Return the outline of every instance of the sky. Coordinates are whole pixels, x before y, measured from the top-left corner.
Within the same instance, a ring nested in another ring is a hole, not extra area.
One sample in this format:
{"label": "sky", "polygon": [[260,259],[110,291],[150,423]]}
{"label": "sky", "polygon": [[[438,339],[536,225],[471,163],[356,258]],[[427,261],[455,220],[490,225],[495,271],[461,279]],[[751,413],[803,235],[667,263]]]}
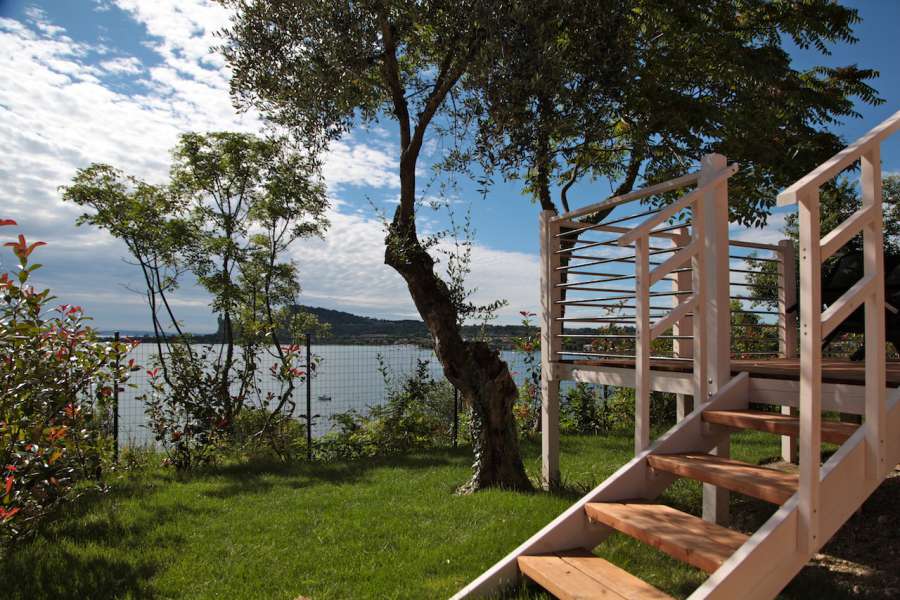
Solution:
{"label": "sky", "polygon": [[[100,330],[150,330],[144,299],[139,293],[139,272],[124,260],[128,256],[122,244],[98,229],[74,226],[80,209],[61,202],[59,188],[92,162],[105,162],[152,183],[166,182],[170,152],[179,134],[190,131],[261,131],[262,121],[253,113],[238,114],[228,95],[228,68],[212,49],[215,31],[227,24],[228,14],[219,5],[203,0],[0,0],[0,136],[5,154],[0,162],[0,218],[15,218],[27,239],[47,241],[38,256],[44,267],[36,272],[38,286],[51,288],[60,301],[82,305]],[[331,147],[322,172],[328,187],[331,226],[324,240],[304,240],[291,251],[299,266],[302,303],[383,318],[418,318],[401,277],[383,264],[383,228],[379,213],[393,210],[398,197],[397,140],[389,126],[357,130]],[[518,185],[499,183],[484,198],[470,182],[462,181],[448,199],[459,220],[470,208],[476,234],[470,285],[478,289],[475,301],[509,300],[500,315],[500,322],[517,322],[519,311],[538,309],[538,208],[520,193]],[[863,118],[844,122],[836,131],[850,142],[900,108],[900,0],[870,0],[844,3],[859,8],[863,22],[856,27],[859,44],[835,46],[830,58],[794,48],[791,55],[798,66],[857,64],[881,71],[874,85],[887,103],[877,107],[859,106]],[[188,282],[173,300],[188,331],[205,332],[216,328],[205,293]],[[574,187],[570,197],[573,207],[599,201],[610,194],[611,183],[604,181]],[[733,237],[775,241],[785,212],[778,212],[767,231],[733,231]],[[900,171],[900,136],[896,136],[881,149],[885,171]],[[424,210],[419,220],[424,233],[446,228],[448,212]],[[427,141],[425,160],[441,155],[440,140]],[[0,254],[0,271],[12,267],[12,256]]]}

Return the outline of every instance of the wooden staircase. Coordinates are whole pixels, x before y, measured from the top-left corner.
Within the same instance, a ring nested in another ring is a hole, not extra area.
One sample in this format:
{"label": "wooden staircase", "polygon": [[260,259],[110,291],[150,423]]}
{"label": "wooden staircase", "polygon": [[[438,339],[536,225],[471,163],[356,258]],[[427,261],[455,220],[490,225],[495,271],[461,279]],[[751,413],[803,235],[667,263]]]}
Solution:
{"label": "wooden staircase", "polygon": [[[820,547],[800,550],[798,531],[799,479],[798,474],[707,454],[721,437],[736,429],[763,431],[776,435],[798,435],[797,418],[749,409],[750,377],[743,372],[710,400],[518,549],[454,597],[458,599],[483,595],[523,575],[560,599],[670,598],[665,593],[589,551],[614,531],[630,536],[712,576],[690,598],[773,598]],[[865,430],[858,425],[822,420],[821,438],[842,446],[822,466],[823,509],[830,514],[823,521],[823,544],[880,483],[865,476]],[[678,478],[688,478],[777,505],[781,508],[753,535],[742,533],[652,500]],[[894,389],[888,401],[889,461],[900,462],[900,389]]]}
{"label": "wooden staircase", "polygon": [[[667,598],[661,591],[590,552],[617,530],[710,575],[689,598],[695,600],[772,599],[855,512],[900,461],[900,388],[888,388],[886,381],[884,276],[882,238],[880,143],[900,127],[900,111],[779,195],[779,204],[799,204],[800,272],[799,382],[774,381],[731,372],[728,315],[727,225],[727,178],[737,170],[720,156],[705,157],[701,174],[689,175],[558,217],[542,214],[542,371],[542,423],[545,481],[555,482],[558,441],[558,382],[562,372],[581,382],[590,372],[561,369],[559,339],[563,337],[561,305],[580,301],[560,299],[561,286],[560,277],[559,242],[561,222],[577,228],[572,219],[629,200],[696,183],[699,187],[617,238],[618,246],[635,248],[635,356],[632,375],[615,368],[606,373],[620,385],[633,384],[636,404],[635,458],[453,597],[459,599],[490,595],[526,577],[562,599]],[[658,382],[651,367],[651,343],[690,312],[693,316],[692,388],[674,392],[692,395],[698,406],[655,442],[650,441],[650,392]],[[704,483],[704,501],[719,502],[722,491],[738,493],[778,505],[776,512],[751,536],[710,521],[719,520],[715,509],[704,519],[653,501],[679,477]],[[877,351],[866,353],[864,382],[823,388],[822,339],[860,307],[865,309],[866,344]],[[799,473],[790,473],[727,458],[728,440],[734,430],[754,430],[798,439]],[[863,207],[823,237],[819,228],[818,189],[859,161]],[[823,311],[821,292],[821,263],[856,236],[862,234],[865,272],[861,280]],[[650,237],[670,232],[658,226],[683,209],[692,211],[694,221],[688,242],[665,261],[650,263]],[[650,314],[651,286],[680,268],[690,271],[693,285],[667,315]],[[864,416],[862,426],[823,419],[823,411],[836,409]],[[797,412],[798,416],[750,409],[750,401]],[[822,442],[840,446],[822,465]]]}

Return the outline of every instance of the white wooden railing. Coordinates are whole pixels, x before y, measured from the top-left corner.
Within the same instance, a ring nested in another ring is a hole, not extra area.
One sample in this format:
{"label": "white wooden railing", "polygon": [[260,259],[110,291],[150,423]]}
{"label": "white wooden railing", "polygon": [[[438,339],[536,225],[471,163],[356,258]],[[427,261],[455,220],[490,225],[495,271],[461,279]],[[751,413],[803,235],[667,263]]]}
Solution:
{"label": "white wooden railing", "polygon": [[[885,307],[884,292],[883,233],[880,148],[882,141],[900,128],[900,111],[890,118],[795,183],[778,196],[778,205],[798,205],[799,217],[800,332],[800,433],[799,438],[800,472],[798,545],[805,552],[815,552],[825,541],[819,534],[821,435],[822,340],[860,306],[865,306],[865,432],[867,452],[866,479],[877,481],[884,477],[889,466],[886,461]],[[860,184],[862,201],[860,209],[826,235],[821,237],[819,195],[821,186],[841,175],[858,161],[861,168]],[[822,309],[821,276],[823,262],[861,232],[863,239],[864,271],[862,278],[826,309]]]}
{"label": "white wooden railing", "polygon": [[[708,353],[725,349],[730,352],[730,332],[708,327],[708,314],[728,310],[727,261],[724,281],[725,306],[717,305],[722,299],[715,289],[711,290],[709,281],[716,269],[712,264],[708,270],[706,263],[713,257],[709,251],[715,247],[727,256],[727,181],[738,169],[736,164],[719,169],[706,163],[700,174],[698,187],[619,238],[617,243],[622,246],[634,245],[636,253],[636,342],[635,365],[635,451],[640,452],[650,446],[650,378],[652,342],[683,319],[688,313],[693,313],[693,364],[695,399],[705,399],[714,380],[709,372],[710,362]],[[690,242],[653,269],[650,269],[650,236],[661,225],[685,210],[690,210],[692,215],[692,232]],[[674,269],[691,264],[692,290],[689,296],[681,297],[671,311],[652,320],[649,306],[651,286],[669,275]],[[716,226],[716,222],[705,223],[713,212],[726,215],[724,239],[716,240],[711,230]],[[710,333],[720,338],[717,344],[710,339]],[[731,376],[727,373],[721,383]]]}

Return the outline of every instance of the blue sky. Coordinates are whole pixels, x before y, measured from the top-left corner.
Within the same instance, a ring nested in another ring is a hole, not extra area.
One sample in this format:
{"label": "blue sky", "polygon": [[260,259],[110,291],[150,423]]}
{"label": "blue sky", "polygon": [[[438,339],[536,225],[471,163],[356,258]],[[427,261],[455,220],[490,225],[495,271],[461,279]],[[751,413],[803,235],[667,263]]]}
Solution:
{"label": "blue sky", "polygon": [[[222,8],[200,0],[89,0],[45,1],[0,0],[0,131],[6,151],[0,165],[0,218],[15,218],[28,238],[50,242],[41,252],[40,283],[51,288],[61,301],[82,304],[101,329],[150,329],[142,298],[127,288],[138,286],[138,272],[123,261],[123,246],[101,232],[73,226],[78,210],[59,201],[58,186],[68,183],[77,168],[105,161],[150,181],[163,182],[168,168],[168,153],[180,132],[196,130],[258,130],[261,124],[254,114],[236,115],[227,96],[228,74],[220,57],[210,51],[212,32],[224,25],[228,16]],[[357,132],[334,146],[327,158],[324,173],[332,202],[332,228],[325,240],[304,242],[293,254],[300,266],[304,303],[392,319],[417,316],[401,278],[382,264],[383,233],[375,209],[391,210],[398,195],[396,140],[390,127]],[[511,303],[501,320],[514,322],[519,310],[537,308],[537,207],[521,196],[516,184],[497,184],[485,200],[463,180],[452,204],[458,213],[470,205],[478,236],[471,284],[479,288],[478,300],[505,298]],[[864,21],[856,27],[859,44],[836,46],[830,58],[794,48],[793,55],[797,65],[856,63],[882,72],[875,85],[887,102],[880,107],[859,107],[864,118],[844,123],[837,132],[850,141],[900,108],[900,70],[897,43],[900,32],[900,2],[888,0],[846,3],[859,8]],[[190,330],[202,331],[214,328],[204,293],[189,284],[176,297],[179,313]],[[570,196],[573,206],[598,201],[610,193],[610,184],[604,181],[575,188]],[[900,172],[900,136],[883,147],[884,170]],[[433,231],[445,227],[446,213],[422,213],[422,228]],[[767,232],[735,232],[755,239],[779,237],[774,228]],[[434,139],[425,147],[437,157],[441,149]]]}

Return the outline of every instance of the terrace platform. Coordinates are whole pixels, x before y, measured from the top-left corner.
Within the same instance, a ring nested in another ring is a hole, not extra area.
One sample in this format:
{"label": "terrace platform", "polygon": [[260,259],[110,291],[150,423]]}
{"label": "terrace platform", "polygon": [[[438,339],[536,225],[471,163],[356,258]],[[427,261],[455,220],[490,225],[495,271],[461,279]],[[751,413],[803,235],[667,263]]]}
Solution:
{"label": "terrace platform", "polygon": [[[769,359],[732,359],[730,363],[732,376],[746,371],[751,378],[758,378],[799,381],[799,358],[771,358]],[[863,385],[865,381],[865,362],[834,358],[823,358],[822,363],[822,382],[828,384]],[[564,360],[559,363],[577,366],[619,368],[634,369],[635,360],[631,359],[605,359],[601,360]],[[692,366],[690,362],[650,359],[650,370],[679,373],[692,373]],[[900,387],[900,360],[888,360],[886,364],[886,388]]]}

